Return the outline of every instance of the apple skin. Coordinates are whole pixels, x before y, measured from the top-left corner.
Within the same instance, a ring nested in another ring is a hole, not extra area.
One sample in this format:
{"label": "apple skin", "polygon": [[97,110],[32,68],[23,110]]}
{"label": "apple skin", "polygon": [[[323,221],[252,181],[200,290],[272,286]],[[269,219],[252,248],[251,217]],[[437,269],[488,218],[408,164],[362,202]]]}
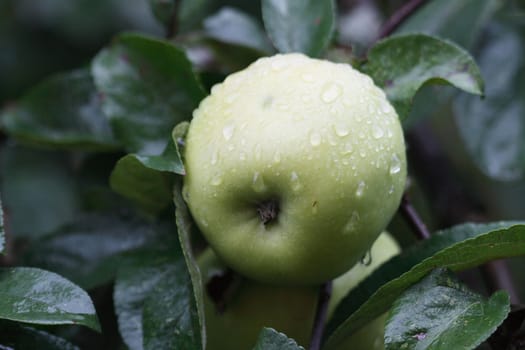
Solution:
{"label": "apple skin", "polygon": [[[219,257],[234,270],[248,277],[265,283],[299,285],[318,285],[347,271],[361,258],[388,223],[399,205],[406,181],[406,162],[404,138],[399,118],[382,90],[375,86],[370,78],[347,65],[309,58],[301,54],[281,54],[260,59],[244,70],[231,75],[222,83],[214,86],[210,94],[194,112],[186,139],[185,158],[184,197],[198,226]],[[259,209],[266,208],[268,203],[274,203],[279,212],[268,223]]]}
{"label": "apple skin", "polygon": [[[333,288],[328,310],[328,319],[330,319],[335,309],[344,297],[361,282],[384,263],[394,256],[400,253],[400,247],[392,236],[388,232],[383,232],[373,244],[371,250],[371,264],[365,265],[360,263],[356,265],[350,270],[333,281]],[[340,350],[384,350],[384,329],[387,316],[387,312],[369,323],[346,339],[339,347]]]}
{"label": "apple skin", "polygon": [[[309,342],[316,311],[318,295],[318,288],[307,286],[294,287],[286,286],[273,286],[242,278],[238,287],[227,304],[223,312],[219,312],[204,288],[204,304],[207,341],[206,350],[241,350],[252,349],[256,342],[262,327],[271,327],[294,339],[303,346],[307,346]],[[225,267],[218,259],[213,251],[209,248],[197,258],[202,277],[204,286],[211,277],[224,271]]]}

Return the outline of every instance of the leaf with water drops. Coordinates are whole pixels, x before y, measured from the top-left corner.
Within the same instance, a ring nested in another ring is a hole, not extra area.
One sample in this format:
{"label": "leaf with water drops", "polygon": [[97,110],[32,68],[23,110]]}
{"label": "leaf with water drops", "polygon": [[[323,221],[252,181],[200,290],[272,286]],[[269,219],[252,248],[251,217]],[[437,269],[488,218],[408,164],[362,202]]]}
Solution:
{"label": "leaf with water drops", "polygon": [[335,5],[333,0],[305,0],[301,1],[279,0],[262,0],[262,10],[263,20],[266,30],[275,46],[281,53],[297,52],[301,52],[311,56],[319,56],[323,50],[327,47],[333,35],[335,27]]}
{"label": "leaf with water drops", "polygon": [[404,292],[398,300],[394,303],[385,327],[385,350],[406,349],[431,350],[444,349],[473,349],[490,336],[506,317],[510,311],[510,303],[508,295],[505,291],[496,292],[488,299],[470,290],[456,279],[454,275],[445,269],[437,269]]}
{"label": "leaf with water drops", "polygon": [[144,303],[143,314],[143,326],[144,350],[169,349],[201,349],[200,328],[191,282],[184,259],[180,259],[176,265],[167,272],[147,297]]}
{"label": "leaf with water drops", "polygon": [[14,104],[5,109],[1,117],[1,122],[7,133],[16,138],[24,141],[57,148],[68,149],[74,148],[84,150],[113,150],[119,147],[108,122],[101,109],[101,99],[95,88],[89,69],[81,69],[60,74],[51,77],[34,87],[22,98]]}
{"label": "leaf with water drops", "polygon": [[170,137],[170,132],[177,123],[184,120],[190,120],[194,109],[205,95],[184,51],[169,42],[136,34],[122,34],[114,40],[113,44],[99,53],[92,62],[92,70],[96,85],[103,97],[102,108],[110,120],[115,134],[127,151],[144,155],[160,155],[165,148]]}
{"label": "leaf with water drops", "polygon": [[7,321],[0,321],[0,349],[5,350],[27,349],[50,350],[79,350],[79,348],[66,340],[50,333],[30,327]]}
{"label": "leaf with water drops", "polygon": [[200,348],[199,324],[195,309],[191,282],[179,245],[175,243],[145,249],[128,254],[121,265],[118,272],[114,290],[115,310],[118,318],[119,330],[127,346],[132,350],[145,349],[175,348],[196,349]]}
{"label": "leaf with water drops", "polygon": [[396,109],[401,119],[407,118],[412,101],[418,90],[425,84],[438,84],[447,83],[469,93],[479,95],[483,94],[483,83],[480,71],[475,62],[469,53],[452,42],[423,34],[408,34],[388,38],[381,41],[372,48],[368,55],[368,61],[363,67],[364,72],[370,75],[378,86],[382,88]]}
{"label": "leaf with water drops", "polygon": [[304,348],[298,345],[296,341],[288,337],[284,334],[277,331],[271,328],[263,328],[260,333],[257,342],[252,350],[304,350]]}
{"label": "leaf with water drops", "polygon": [[328,350],[334,349],[349,336],[375,318],[387,311],[398,296],[405,290],[418,281],[434,268],[443,267],[456,271],[461,271],[499,258],[525,255],[525,224],[513,222],[496,222],[487,224],[465,224],[435,233],[430,240],[424,241],[387,262],[366,279],[355,289],[350,292],[340,303],[327,327],[328,338],[326,348]]}
{"label": "leaf with water drops", "polygon": [[73,283],[54,273],[36,268],[17,267],[15,268],[0,268],[0,319],[4,319],[28,323],[48,325],[71,324],[83,325],[100,332],[100,327],[94,306],[88,294]]}

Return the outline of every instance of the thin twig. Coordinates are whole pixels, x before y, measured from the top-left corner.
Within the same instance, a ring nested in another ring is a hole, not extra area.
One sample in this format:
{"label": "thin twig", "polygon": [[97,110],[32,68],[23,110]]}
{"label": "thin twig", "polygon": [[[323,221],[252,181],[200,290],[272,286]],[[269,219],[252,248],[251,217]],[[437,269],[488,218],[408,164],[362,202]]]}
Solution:
{"label": "thin twig", "polygon": [[309,350],[318,350],[321,348],[321,344],[325,327],[329,301],[331,296],[332,290],[332,281],[329,281],[321,286],[319,294],[316,314],[314,322],[311,340]]}
{"label": "thin twig", "polygon": [[400,209],[401,213],[407,222],[411,227],[416,235],[420,240],[430,239],[431,235],[427,227],[419,215],[414,207],[409,200],[405,193],[402,198]]}
{"label": "thin twig", "polygon": [[167,25],[166,32],[166,39],[170,39],[175,37],[178,31],[179,27],[179,22],[178,18],[180,5],[180,1],[175,1],[174,4],[174,8]]}
{"label": "thin twig", "polygon": [[428,1],[426,0],[411,0],[405,4],[394,13],[383,25],[380,31],[379,39],[384,38],[388,36],[392,33],[409,17],[423,5]]}

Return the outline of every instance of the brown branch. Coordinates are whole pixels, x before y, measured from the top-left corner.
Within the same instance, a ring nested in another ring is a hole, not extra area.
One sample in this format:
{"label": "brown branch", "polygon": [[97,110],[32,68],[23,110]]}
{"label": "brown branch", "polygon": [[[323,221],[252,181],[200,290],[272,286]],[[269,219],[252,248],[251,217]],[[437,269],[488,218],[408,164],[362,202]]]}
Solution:
{"label": "brown branch", "polygon": [[383,25],[380,31],[379,39],[385,38],[391,34],[409,17],[415,12],[423,5],[428,1],[426,0],[411,0],[406,3],[393,14]]}
{"label": "brown branch", "polygon": [[431,235],[427,227],[409,200],[406,194],[403,195],[400,207],[400,211],[403,216],[407,222],[411,227],[418,238],[418,239],[423,240],[430,238]]}
{"label": "brown branch", "polygon": [[309,350],[317,350],[321,349],[321,344],[325,327],[329,301],[331,296],[332,290],[332,281],[329,281],[321,286],[319,294],[316,314],[313,327]]}
{"label": "brown branch", "polygon": [[175,37],[178,32],[179,26],[179,21],[178,19],[180,4],[181,1],[175,1],[174,4],[174,8],[167,25],[166,32],[166,37],[167,39],[171,39]]}

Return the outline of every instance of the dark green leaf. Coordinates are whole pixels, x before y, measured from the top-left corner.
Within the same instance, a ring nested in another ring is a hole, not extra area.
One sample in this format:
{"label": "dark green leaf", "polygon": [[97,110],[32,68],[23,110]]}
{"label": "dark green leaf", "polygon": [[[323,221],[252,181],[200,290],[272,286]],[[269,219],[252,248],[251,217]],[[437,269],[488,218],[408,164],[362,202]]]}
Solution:
{"label": "dark green leaf", "polygon": [[173,17],[175,13],[176,6],[176,2],[181,0],[149,0],[149,4],[152,12],[157,20],[161,23],[166,26],[173,25],[172,21],[174,21]]}
{"label": "dark green leaf", "polygon": [[96,85],[103,95],[102,108],[110,120],[116,136],[125,146],[127,151],[144,155],[158,155],[164,150],[169,139],[170,133],[174,126],[181,121],[191,119],[192,112],[205,95],[192,70],[191,64],[182,50],[168,42],[135,34],[124,34],[115,39],[113,45],[105,49],[94,58],[92,69]]}
{"label": "dark green leaf", "polygon": [[311,56],[319,56],[322,51],[328,46],[334,32],[335,26],[335,5],[333,0],[306,0],[302,1],[282,0],[262,0],[262,11],[263,19],[266,30],[275,46],[279,51],[284,53],[293,52],[301,52]]}
{"label": "dark green leaf", "polygon": [[[184,166],[182,162],[180,153],[177,146],[171,138],[167,144],[166,148],[162,154],[158,156],[146,156],[134,155],[136,159],[142,163],[146,167],[154,170],[167,172],[171,172],[177,174],[184,175],[185,173]],[[186,122],[182,122],[177,125],[179,125]]]}
{"label": "dark green leaf", "polygon": [[454,111],[459,131],[469,153],[484,173],[493,178],[500,180],[516,180],[523,177],[525,173],[525,144],[523,140],[525,105],[525,62],[524,58],[525,52],[524,36],[519,30],[519,26],[514,26],[508,23],[495,23],[489,27],[484,43],[478,55],[482,72],[488,82],[485,99],[473,98],[473,96],[461,95],[454,100]]}
{"label": "dark green leaf", "polygon": [[123,196],[130,199],[136,203],[144,210],[153,215],[155,215],[159,213],[172,203],[171,192],[172,182],[170,174],[158,171],[146,166],[144,162],[154,163],[156,161],[165,164],[165,159],[161,160],[151,160],[150,157],[143,157],[133,154],[129,154],[120,159],[116,164],[114,169],[110,177],[110,184],[112,189]]}
{"label": "dark green leaf", "polygon": [[52,325],[65,324],[74,324],[83,325],[98,331],[100,328],[95,309],[91,300],[86,292],[66,279],[54,273],[36,268],[18,267],[14,268],[0,268],[0,319],[5,319],[27,323]]}
{"label": "dark green leaf", "polygon": [[376,44],[369,52],[368,61],[363,68],[365,73],[369,74],[374,80],[377,85],[383,89],[403,120],[407,116],[413,99],[416,93],[424,84],[435,83],[447,83],[472,94],[482,95],[483,91],[483,82],[478,67],[468,52],[451,42],[434,37],[421,34],[408,34],[385,39]]}
{"label": "dark green leaf", "polygon": [[181,256],[175,265],[165,274],[145,300],[143,311],[143,327],[144,349],[148,350],[167,349],[201,349],[200,328],[190,277],[184,260]]}
{"label": "dark green leaf", "polygon": [[189,274],[191,279],[198,318],[201,326],[201,343],[205,343],[205,336],[206,332],[204,324],[204,306],[203,302],[204,298],[202,280],[200,271],[192,250],[192,241],[199,233],[195,225],[183,198],[181,179],[177,179],[173,189],[173,198],[175,206],[175,212],[178,236]]}
{"label": "dark green leaf", "polygon": [[438,269],[433,271],[425,278],[407,290],[403,294],[393,305],[385,330],[385,344],[387,350],[404,349],[432,350],[443,349],[473,349],[490,336],[507,316],[510,310],[510,302],[507,293],[502,291],[496,293],[487,300],[482,296],[471,291],[457,280],[453,274],[444,269]]}
{"label": "dark green leaf", "polygon": [[4,251],[5,247],[5,237],[3,219],[3,209],[2,205],[1,196],[0,197],[0,253],[1,255]]}
{"label": "dark green leaf", "polygon": [[100,98],[95,88],[92,78],[88,69],[82,69],[57,75],[46,80],[28,92],[21,100],[6,109],[1,117],[1,121],[7,133],[21,140],[49,146],[64,148],[76,148],[86,150],[96,150],[115,149],[118,145],[112,134],[109,123],[101,111]]}
{"label": "dark green leaf", "polygon": [[395,34],[422,32],[426,34],[434,35],[451,40],[463,47],[470,48],[477,40],[484,26],[502,2],[498,0],[484,0],[486,1],[472,0],[453,1],[445,0],[434,0],[429,1],[414,14],[406,19],[396,31]]}
{"label": "dark green leaf", "polygon": [[219,12],[208,18],[204,21],[204,27],[206,35],[219,41],[232,44],[249,47],[270,54],[273,50],[261,26],[250,16],[240,11],[230,7],[223,7]]}
{"label": "dark green leaf", "polygon": [[79,207],[77,189],[73,173],[66,164],[66,160],[60,153],[37,151],[24,148],[10,146],[3,149],[1,168],[2,179],[1,184],[4,208],[9,215],[10,231],[16,236],[36,236],[53,231],[64,224],[72,220]]}
{"label": "dark green leaf", "polygon": [[257,343],[253,349],[256,350],[304,350],[304,348],[298,345],[294,340],[289,338],[284,334],[277,331],[271,328],[263,328],[258,338]]}
{"label": "dark green leaf", "polygon": [[131,349],[170,348],[170,344],[175,345],[193,345],[195,349],[200,348],[200,339],[196,339],[195,332],[198,328],[198,323],[192,310],[195,310],[190,281],[182,254],[177,243],[162,248],[139,251],[128,255],[119,269],[115,286],[114,297],[120,332],[127,346]]}
{"label": "dark green leaf", "polygon": [[78,347],[65,340],[47,332],[29,327],[9,322],[4,321],[0,323],[0,349],[5,350],[14,350],[19,349],[23,350],[27,349],[50,350],[78,350]]}
{"label": "dark green leaf", "polygon": [[433,269],[439,267],[445,267],[455,271],[467,269],[498,258],[525,255],[525,225],[511,223],[500,222],[488,224],[465,224],[435,233],[433,238],[418,245],[385,263],[353,291],[343,299],[328,326],[328,338],[327,349],[337,349],[338,344],[351,334],[378,316],[387,311],[393,302],[402,292],[420,279]]}
{"label": "dark green leaf", "polygon": [[84,288],[89,289],[107,282],[113,279],[122,253],[166,238],[173,234],[173,226],[153,224],[128,216],[91,214],[81,216],[72,223],[67,225],[56,232],[35,241],[23,260],[24,265],[39,267],[58,273]]}

